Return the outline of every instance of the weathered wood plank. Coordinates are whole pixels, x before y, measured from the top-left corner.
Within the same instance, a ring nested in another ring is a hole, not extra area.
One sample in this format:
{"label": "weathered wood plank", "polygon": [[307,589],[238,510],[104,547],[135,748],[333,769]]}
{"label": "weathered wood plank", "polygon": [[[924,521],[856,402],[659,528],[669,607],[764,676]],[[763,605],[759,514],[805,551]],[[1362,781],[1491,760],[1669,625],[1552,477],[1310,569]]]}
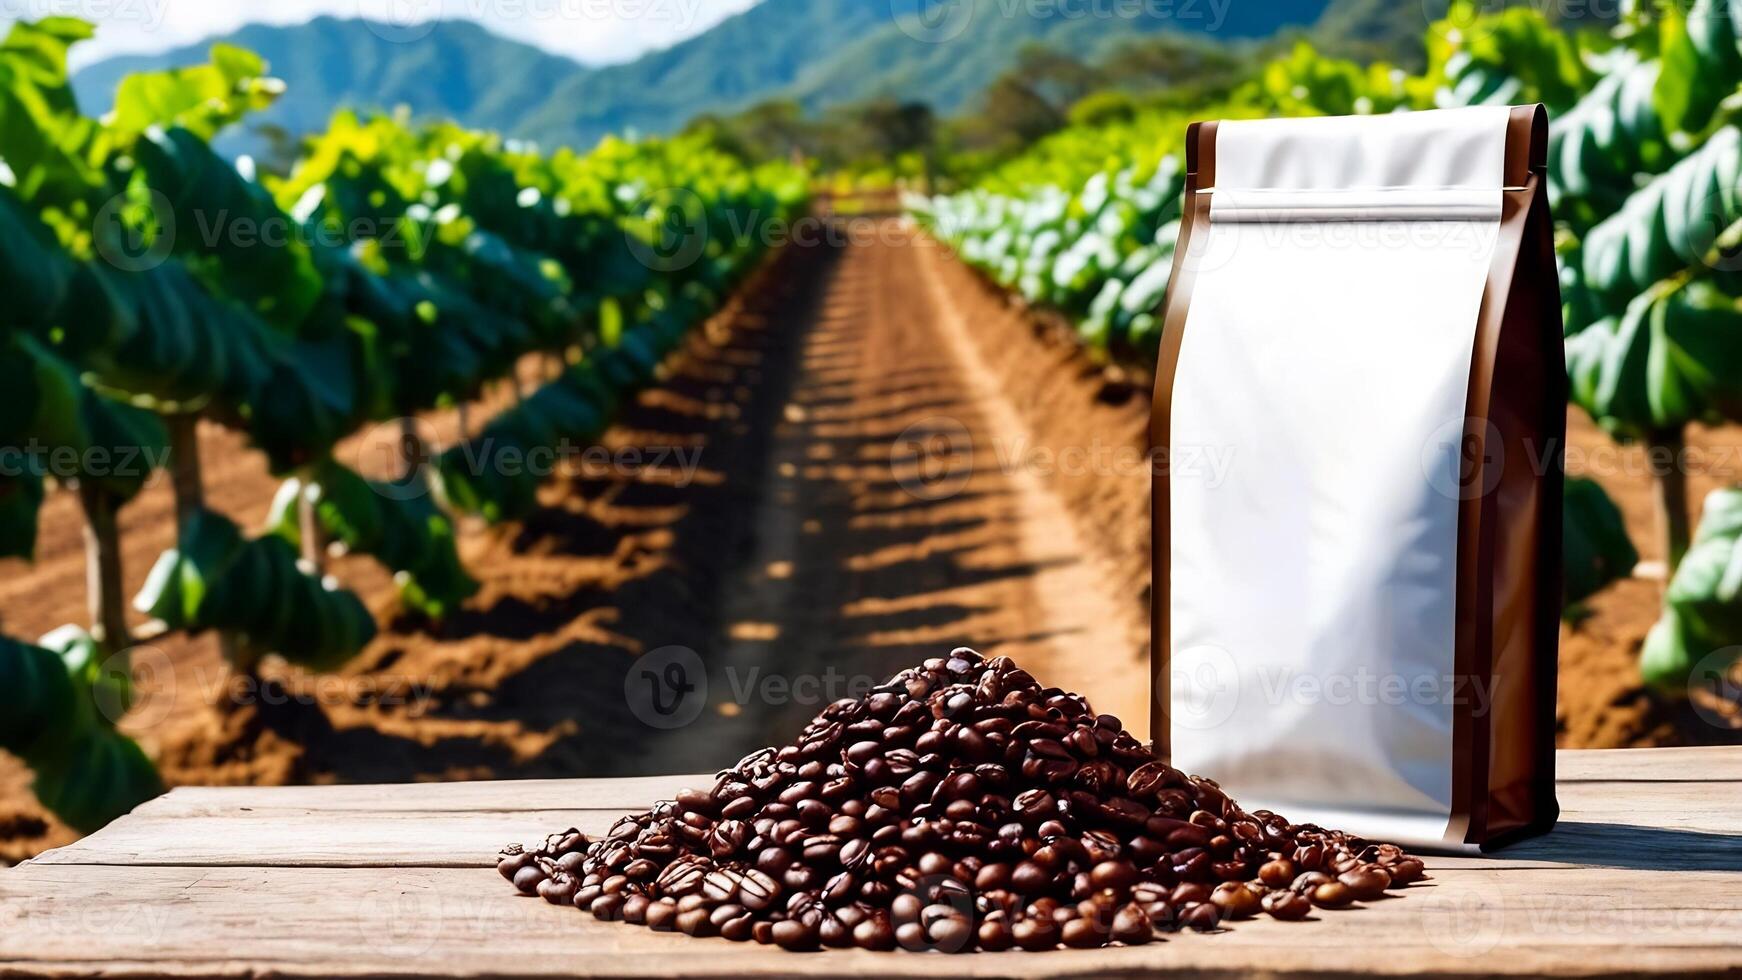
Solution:
{"label": "weathered wood plank", "polygon": [[1596,781],[1610,782],[1631,781],[1676,782],[1681,781],[1719,781],[1742,782],[1742,751],[1721,747],[1679,747],[1651,749],[1563,750],[1557,753],[1557,782]]}
{"label": "weathered wood plank", "polygon": [[[680,776],[669,785],[637,781],[648,795],[611,809],[561,809],[558,801],[603,797],[621,799],[616,789],[593,790],[599,783],[551,782],[521,788],[522,810],[363,809],[355,798],[342,809],[278,806],[278,792],[175,793],[116,822],[101,833],[36,858],[44,864],[173,864],[227,866],[485,867],[507,842],[535,843],[571,825],[591,834],[604,833],[621,813],[670,795],[662,790],[695,783]],[[1564,817],[1555,834],[1522,844],[1484,861],[1436,860],[1436,866],[1525,866],[1573,863],[1630,867],[1646,864],[1681,869],[1742,870],[1742,809],[1734,805],[1742,790],[1721,782],[1571,782],[1559,788]],[[463,799],[474,797],[479,784],[455,784],[447,787]],[[440,803],[424,791],[423,803]]]}
{"label": "weathered wood plank", "polygon": [[[460,811],[519,812],[532,809],[627,809],[672,796],[686,786],[706,785],[712,777],[701,774],[643,777],[607,780],[527,780],[486,782],[304,787],[183,787],[141,807],[138,813],[169,814],[213,811],[216,807],[250,806],[258,809]],[[1557,757],[1560,782],[1742,782],[1742,752],[1697,748],[1563,751]]]}
{"label": "weathered wood plank", "polygon": [[1252,919],[1221,935],[1185,935],[1147,947],[1086,952],[982,954],[943,961],[938,955],[788,954],[759,947],[657,934],[516,897],[492,871],[435,869],[137,868],[120,878],[109,868],[28,865],[0,875],[0,973],[205,976],[620,976],[633,977],[918,975],[1003,976],[1243,976],[1271,972],[1479,975],[1617,975],[1667,971],[1712,974],[1742,970],[1742,874],[1703,872],[1668,875],[1643,871],[1451,870],[1397,898],[1300,925]]}
{"label": "weathered wood plank", "polygon": [[687,786],[712,785],[712,774],[600,779],[566,779],[364,785],[262,787],[181,787],[141,806],[134,813],[169,816],[193,813],[213,813],[247,807],[259,810],[360,811],[427,811],[516,813],[531,810],[632,809],[658,799],[668,799]]}
{"label": "weathered wood plank", "polygon": [[354,811],[337,818],[330,812],[274,810],[224,814],[194,814],[166,817],[135,815],[115,822],[101,834],[40,855],[30,863],[70,865],[128,865],[477,868],[493,866],[496,853],[508,843],[540,844],[546,835],[572,827],[594,835],[605,833],[624,810],[535,810],[517,814],[482,812]]}

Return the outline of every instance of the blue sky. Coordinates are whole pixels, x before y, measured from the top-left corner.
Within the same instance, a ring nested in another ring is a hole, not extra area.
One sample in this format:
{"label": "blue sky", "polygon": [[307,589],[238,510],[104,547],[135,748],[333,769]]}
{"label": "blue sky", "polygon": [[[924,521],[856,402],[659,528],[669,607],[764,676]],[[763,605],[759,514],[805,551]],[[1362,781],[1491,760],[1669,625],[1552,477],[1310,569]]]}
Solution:
{"label": "blue sky", "polygon": [[759,0],[0,0],[0,22],[58,14],[78,16],[98,24],[98,37],[75,50],[74,67],[118,53],[159,51],[227,32],[250,22],[299,23],[322,14],[366,18],[409,26],[435,19],[470,19],[496,32],[593,65],[626,60],[647,51],[671,45],[755,4]]}

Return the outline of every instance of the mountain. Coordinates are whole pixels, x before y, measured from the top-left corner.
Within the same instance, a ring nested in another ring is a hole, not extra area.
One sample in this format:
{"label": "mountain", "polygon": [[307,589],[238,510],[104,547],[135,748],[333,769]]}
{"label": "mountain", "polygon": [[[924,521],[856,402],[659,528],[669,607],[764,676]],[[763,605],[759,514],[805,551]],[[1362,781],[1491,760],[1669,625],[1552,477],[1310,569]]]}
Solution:
{"label": "mountain", "polygon": [[[253,121],[297,133],[319,130],[337,107],[384,108],[404,104],[417,116],[441,116],[552,145],[588,146],[610,131],[673,131],[699,113],[733,111],[773,97],[796,98],[812,109],[878,96],[925,101],[944,113],[962,108],[1012,63],[1022,45],[1037,42],[1090,58],[1124,39],[1161,31],[1185,31],[1227,38],[1264,38],[1283,28],[1314,24],[1330,0],[1278,0],[1260,5],[1211,0],[1140,4],[1011,0],[767,0],[676,46],[618,65],[591,68],[497,36],[470,22],[448,21],[417,29],[415,40],[402,37],[402,29],[357,20],[323,17],[295,26],[252,25],[218,40],[257,50],[289,88],[279,104]],[[87,111],[106,110],[121,75],[204,60],[209,42],[156,55],[118,57],[91,65],[75,75],[75,86]],[[228,135],[221,148],[229,152],[258,152],[260,135],[240,132]],[[939,12],[936,24],[912,18],[917,4]]]}
{"label": "mountain", "polygon": [[[451,118],[473,127],[513,130],[526,107],[542,101],[560,82],[585,69],[577,63],[498,36],[467,20],[434,23],[414,41],[401,40],[394,28],[353,19],[321,17],[297,26],[249,25],[233,33],[159,54],[120,56],[97,62],[75,73],[72,85],[86,113],[107,111],[120,78],[128,73],[203,62],[213,42],[234,44],[255,51],[267,60],[273,74],[287,81],[287,92],[271,109],[250,118],[251,126],[277,126],[295,135],[322,130],[337,107],[384,108],[406,105],[418,116]],[[235,130],[221,138],[219,148],[227,153],[259,152],[263,140],[256,134]]]}

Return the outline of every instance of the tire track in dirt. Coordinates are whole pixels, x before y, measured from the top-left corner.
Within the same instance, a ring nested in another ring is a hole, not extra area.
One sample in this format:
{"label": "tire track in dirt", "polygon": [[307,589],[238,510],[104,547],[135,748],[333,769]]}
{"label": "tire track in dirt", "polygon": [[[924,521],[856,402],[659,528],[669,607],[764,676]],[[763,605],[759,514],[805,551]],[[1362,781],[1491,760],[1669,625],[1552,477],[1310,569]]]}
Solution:
{"label": "tire track in dirt", "polygon": [[1140,726],[1147,721],[1143,660],[1129,645],[1139,628],[1141,595],[1124,593],[1047,482],[1019,457],[1037,441],[970,335],[975,328],[944,272],[950,258],[892,218],[845,253],[800,344],[798,382],[775,427],[750,553],[727,585],[712,649],[706,652],[709,712],[694,740],[726,763],[756,746],[783,739],[830,700],[857,694],[902,667],[961,645],[1015,657],[1046,683],[1085,692],[1099,708]]}

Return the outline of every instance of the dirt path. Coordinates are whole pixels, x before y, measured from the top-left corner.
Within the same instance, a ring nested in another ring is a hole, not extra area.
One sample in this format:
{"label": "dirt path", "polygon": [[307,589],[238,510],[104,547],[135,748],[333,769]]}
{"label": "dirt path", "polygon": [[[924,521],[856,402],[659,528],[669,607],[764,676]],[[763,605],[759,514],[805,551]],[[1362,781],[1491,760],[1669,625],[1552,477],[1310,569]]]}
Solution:
{"label": "dirt path", "polygon": [[698,745],[731,745],[736,754],[784,737],[831,700],[858,694],[900,668],[964,644],[1017,658],[1045,682],[1082,691],[1099,707],[1140,726],[1148,720],[1140,652],[1129,645],[1142,620],[1136,594],[1124,594],[1046,479],[1012,452],[1035,442],[1008,388],[980,355],[948,259],[897,221],[877,225],[871,243],[847,249],[833,270],[812,324],[797,339],[797,381],[775,424],[748,556],[727,581],[715,644],[706,655],[711,718]]}

